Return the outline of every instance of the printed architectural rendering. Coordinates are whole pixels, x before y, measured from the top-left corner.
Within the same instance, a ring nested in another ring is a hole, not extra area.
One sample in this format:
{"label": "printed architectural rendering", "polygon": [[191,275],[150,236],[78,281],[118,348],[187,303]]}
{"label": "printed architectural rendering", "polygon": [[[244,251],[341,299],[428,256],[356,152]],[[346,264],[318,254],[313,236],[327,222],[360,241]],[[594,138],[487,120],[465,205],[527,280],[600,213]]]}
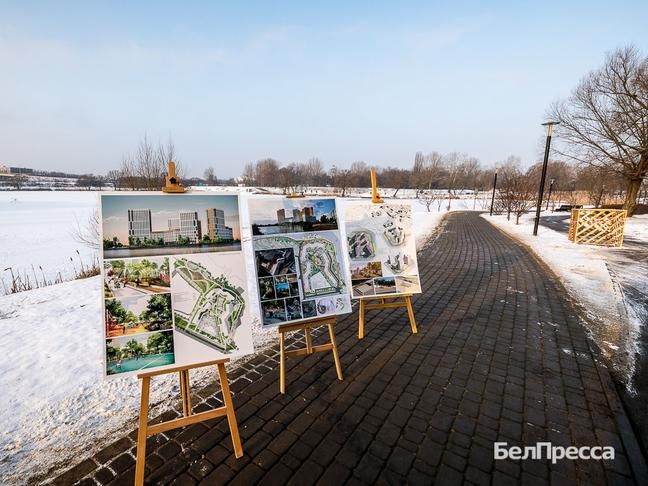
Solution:
{"label": "printed architectural rendering", "polygon": [[296,200],[278,199],[270,202],[266,198],[262,201],[251,199],[249,203],[253,235],[257,236],[264,235],[309,232],[316,231],[337,230],[337,217],[334,199],[310,199]]}
{"label": "printed architectural rendering", "polygon": [[404,253],[399,251],[397,253],[389,255],[385,263],[386,263],[393,273],[399,274],[406,270],[409,266],[409,257]]}
{"label": "printed architectural rendering", "polygon": [[276,325],[291,321],[338,313],[350,312],[351,306],[343,267],[342,252],[337,224],[335,199],[311,199],[261,198],[249,200],[250,218],[253,230],[253,245],[263,326]]}
{"label": "printed architectural rendering", "polygon": [[349,256],[353,259],[373,258],[375,255],[375,250],[373,234],[367,230],[352,232],[347,238],[348,242]]}
{"label": "printed architectural rendering", "polygon": [[163,196],[143,195],[139,196],[126,194],[122,196],[112,195],[105,195],[101,197],[102,211],[102,229],[104,258],[120,258],[218,251],[240,251],[240,227],[238,219],[238,198],[234,196],[203,196],[191,195]]}
{"label": "printed architectural rendering", "polygon": [[176,330],[184,333],[224,353],[230,353],[238,349],[235,340],[236,330],[241,324],[241,319],[245,309],[244,290],[234,286],[230,283],[225,275],[215,276],[201,265],[185,258],[180,258],[174,261],[173,270],[173,276],[178,275],[197,292],[198,296],[189,314],[174,307],[175,325]]}
{"label": "printed architectural rendering", "polygon": [[[351,263],[352,293],[354,297],[403,293],[406,286],[412,292],[420,292],[417,273],[416,249],[412,226],[412,209],[410,204],[373,204],[362,202],[351,202],[345,208],[345,224],[347,232],[347,249]],[[404,275],[408,276],[408,281],[399,286],[393,277]],[[409,279],[415,279],[416,283],[410,283]]]}

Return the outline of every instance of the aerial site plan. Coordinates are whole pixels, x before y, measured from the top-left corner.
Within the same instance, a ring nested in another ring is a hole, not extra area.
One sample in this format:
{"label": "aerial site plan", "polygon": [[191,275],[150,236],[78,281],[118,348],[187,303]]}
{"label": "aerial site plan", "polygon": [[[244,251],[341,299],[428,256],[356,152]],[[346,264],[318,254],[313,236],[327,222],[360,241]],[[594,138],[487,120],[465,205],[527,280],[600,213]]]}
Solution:
{"label": "aerial site plan", "polygon": [[237,349],[235,338],[236,330],[240,325],[245,306],[242,289],[231,284],[226,275],[215,276],[200,264],[185,258],[174,260],[173,276],[179,275],[186,283],[199,294],[192,305],[182,305],[191,301],[180,302],[174,307],[175,329],[225,353],[229,353]]}

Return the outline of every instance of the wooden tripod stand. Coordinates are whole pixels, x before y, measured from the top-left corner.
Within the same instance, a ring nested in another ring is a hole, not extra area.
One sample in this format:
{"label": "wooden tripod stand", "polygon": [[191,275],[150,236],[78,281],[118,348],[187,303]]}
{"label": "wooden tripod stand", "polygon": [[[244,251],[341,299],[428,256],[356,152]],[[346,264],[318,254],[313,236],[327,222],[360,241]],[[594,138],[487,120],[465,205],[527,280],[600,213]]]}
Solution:
{"label": "wooden tripod stand", "polygon": [[[360,300],[358,338],[363,340],[364,336],[364,331],[365,313],[367,310],[376,309],[395,308],[406,307],[413,335],[417,333],[417,328],[411,301],[411,293],[402,295],[379,297],[362,297]],[[376,303],[371,303],[374,301],[380,301]],[[397,300],[399,299],[404,299],[401,301]]]}
{"label": "wooden tripod stand", "polygon": [[[280,392],[285,394],[285,365],[286,357],[291,356],[297,356],[319,352],[332,351],[333,356],[338,378],[341,382],[343,378],[333,327],[337,319],[333,316],[313,319],[292,324],[286,324],[279,327],[278,329],[280,341]],[[306,342],[306,347],[294,350],[285,351],[285,334],[289,332],[298,330],[304,330]],[[328,327],[330,342],[325,344],[312,346],[311,329],[323,325],[327,325]]]}
{"label": "wooden tripod stand", "polygon": [[[137,446],[135,477],[135,486],[142,486],[144,481],[146,450],[146,441],[148,437],[159,433],[226,415],[228,420],[235,455],[238,459],[243,456],[243,452],[225,365],[229,360],[229,358],[182,366],[177,366],[160,370],[141,373],[137,375],[141,381],[141,400]],[[179,372],[181,397],[183,408],[183,417],[155,424],[150,426],[148,421],[150,382],[150,377]],[[190,391],[189,370],[213,365],[217,367],[222,391],[224,406],[198,413],[192,413]]]}

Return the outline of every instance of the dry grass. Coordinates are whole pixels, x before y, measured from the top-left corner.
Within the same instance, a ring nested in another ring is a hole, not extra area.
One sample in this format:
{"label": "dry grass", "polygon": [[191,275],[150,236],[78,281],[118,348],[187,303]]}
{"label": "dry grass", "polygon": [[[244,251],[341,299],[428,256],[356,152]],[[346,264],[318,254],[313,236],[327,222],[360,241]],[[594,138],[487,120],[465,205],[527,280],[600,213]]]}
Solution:
{"label": "dry grass", "polygon": [[64,278],[60,270],[54,278],[47,278],[44,270],[42,266],[35,267],[31,264],[31,271],[27,269],[15,270],[11,267],[5,268],[2,276],[0,276],[1,294],[7,295],[49,286],[58,284],[68,280],[74,280],[88,278],[100,274],[100,269],[98,257],[94,257],[90,263],[84,262],[77,249],[77,261],[72,257],[70,257],[70,264],[73,270],[71,278]]}

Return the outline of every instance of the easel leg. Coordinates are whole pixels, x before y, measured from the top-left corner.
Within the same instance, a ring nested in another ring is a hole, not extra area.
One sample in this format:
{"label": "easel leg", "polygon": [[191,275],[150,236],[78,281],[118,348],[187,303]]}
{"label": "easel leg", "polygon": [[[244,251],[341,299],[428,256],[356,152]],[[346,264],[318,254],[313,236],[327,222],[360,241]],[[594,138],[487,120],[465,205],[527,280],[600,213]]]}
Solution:
{"label": "easel leg", "polygon": [[235,454],[236,459],[243,456],[243,451],[239,434],[238,427],[233,402],[230,391],[228,379],[224,363],[220,363],[217,365],[223,398],[227,411],[227,416]]}
{"label": "easel leg", "polygon": [[334,327],[333,329],[334,323],[329,321],[328,326],[332,347],[332,351],[336,368],[337,373],[339,381],[343,380],[342,371],[338,353],[337,346],[334,333]]}
{"label": "easel leg", "polygon": [[312,353],[312,345],[311,332],[311,328],[309,327],[305,327],[304,330],[305,334],[306,344],[307,353],[310,354]]}
{"label": "easel leg", "polygon": [[138,436],[136,458],[135,481],[135,486],[143,486],[145,467],[148,415],[150,383],[150,377],[142,377],[141,393],[141,397],[139,421]]}
{"label": "easel leg", "polygon": [[182,401],[183,416],[186,417],[187,415],[186,402],[185,395],[185,391],[184,374],[183,370],[181,370],[177,373],[179,374],[180,385],[181,403]]}
{"label": "easel leg", "polygon": [[182,398],[183,404],[183,408],[184,416],[188,416],[192,415],[191,399],[190,390],[190,385],[189,370],[180,370],[181,378],[181,387],[183,387],[181,391]]}
{"label": "easel leg", "polygon": [[416,334],[417,332],[417,328],[413,310],[411,302],[411,297],[406,295],[405,299],[407,304],[407,309],[410,321],[411,328],[413,333]]}
{"label": "easel leg", "polygon": [[191,415],[191,387],[189,383],[189,370],[184,370],[185,380],[184,378],[185,386],[185,401],[187,409],[186,417],[187,416]]}
{"label": "easel leg", "polygon": [[280,331],[279,333],[280,341],[280,391],[283,395],[285,392],[285,350],[284,333]]}
{"label": "easel leg", "polygon": [[364,299],[360,299],[359,318],[359,323],[358,338],[363,340],[364,336],[364,322],[365,312],[364,303]]}

